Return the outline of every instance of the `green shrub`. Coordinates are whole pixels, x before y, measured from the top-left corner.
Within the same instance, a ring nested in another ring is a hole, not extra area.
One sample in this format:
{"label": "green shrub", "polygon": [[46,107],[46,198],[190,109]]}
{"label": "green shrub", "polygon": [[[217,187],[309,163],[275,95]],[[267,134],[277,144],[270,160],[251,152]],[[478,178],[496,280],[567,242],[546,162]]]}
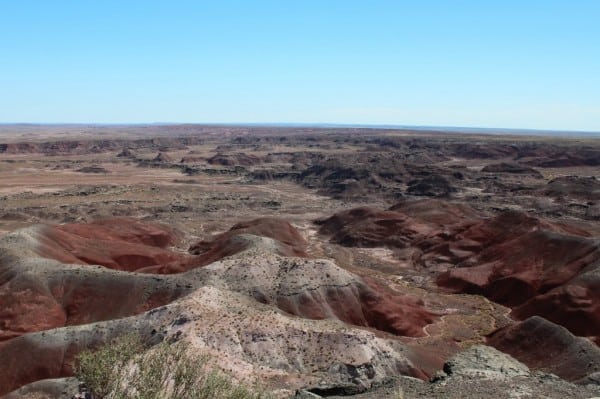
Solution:
{"label": "green shrub", "polygon": [[267,398],[264,393],[254,391],[244,385],[237,385],[228,377],[209,367],[207,356],[195,354],[185,342],[178,342],[173,344],[161,343],[147,350],[138,338],[130,335],[119,338],[96,350],[83,352],[78,356],[76,366],[76,376],[86,383],[88,387],[97,397],[105,399],[260,399]]}
{"label": "green shrub", "polygon": [[137,336],[127,335],[114,340],[108,344],[96,350],[83,352],[79,354],[76,360],[76,374],[79,379],[85,382],[94,393],[101,398],[106,398],[111,397],[118,398],[114,394],[123,382],[123,373],[121,372],[127,368],[128,364],[134,356],[144,351],[144,347]]}

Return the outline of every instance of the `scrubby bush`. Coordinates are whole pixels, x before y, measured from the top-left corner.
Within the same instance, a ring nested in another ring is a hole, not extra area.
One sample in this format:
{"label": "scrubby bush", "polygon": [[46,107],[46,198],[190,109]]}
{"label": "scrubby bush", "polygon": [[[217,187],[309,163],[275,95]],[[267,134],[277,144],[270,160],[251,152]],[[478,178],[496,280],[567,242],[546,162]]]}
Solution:
{"label": "scrubby bush", "polygon": [[229,377],[209,367],[208,356],[195,354],[185,342],[170,343],[162,343],[147,349],[136,336],[123,336],[95,350],[83,352],[77,357],[76,374],[79,379],[85,382],[94,395],[101,399],[254,399],[266,399],[267,395],[242,385],[235,384]]}

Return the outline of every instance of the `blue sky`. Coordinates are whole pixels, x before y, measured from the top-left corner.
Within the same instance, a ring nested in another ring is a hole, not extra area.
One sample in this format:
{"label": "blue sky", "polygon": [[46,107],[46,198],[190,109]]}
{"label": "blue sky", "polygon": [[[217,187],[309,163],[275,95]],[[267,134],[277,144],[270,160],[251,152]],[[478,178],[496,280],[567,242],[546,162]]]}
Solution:
{"label": "blue sky", "polygon": [[0,122],[84,122],[109,123],[178,122],[221,123],[350,123],[585,130],[600,130],[600,0],[559,1],[513,0],[495,1],[339,1],[335,0],[271,1],[125,1],[0,0]]}

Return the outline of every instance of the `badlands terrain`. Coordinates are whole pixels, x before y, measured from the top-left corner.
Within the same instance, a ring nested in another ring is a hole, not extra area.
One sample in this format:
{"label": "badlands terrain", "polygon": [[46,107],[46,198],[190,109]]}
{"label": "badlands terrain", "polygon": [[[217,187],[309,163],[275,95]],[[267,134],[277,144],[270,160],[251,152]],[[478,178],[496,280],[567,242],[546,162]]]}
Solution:
{"label": "badlands terrain", "polygon": [[485,135],[385,129],[172,125],[161,126],[0,125],[0,397],[70,398],[76,391],[72,372],[77,354],[133,332],[150,344],[185,340],[197,352],[209,355],[214,366],[237,381],[258,383],[276,397],[435,398],[588,398],[600,396],[600,139]]}

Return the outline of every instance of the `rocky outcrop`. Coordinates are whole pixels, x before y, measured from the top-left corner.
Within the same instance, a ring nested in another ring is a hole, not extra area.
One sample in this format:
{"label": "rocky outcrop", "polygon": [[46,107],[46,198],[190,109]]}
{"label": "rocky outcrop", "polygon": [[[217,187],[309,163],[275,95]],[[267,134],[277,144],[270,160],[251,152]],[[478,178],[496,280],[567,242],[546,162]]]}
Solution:
{"label": "rocky outcrop", "polygon": [[228,231],[219,235],[208,241],[201,241],[191,246],[189,252],[196,255],[205,254],[208,252],[219,252],[219,248],[230,239],[236,235],[249,234],[258,236],[271,238],[280,242],[279,251],[282,255],[307,257],[306,249],[307,243],[303,236],[288,222],[279,218],[261,218],[239,223],[235,225]]}
{"label": "rocky outcrop", "polygon": [[[197,270],[198,276],[203,276],[213,285],[244,293],[259,302],[277,307],[290,314],[310,319],[323,319],[334,318],[356,326],[370,327],[397,335],[412,336],[424,336],[423,328],[438,317],[426,309],[423,302],[407,295],[403,295],[385,288],[372,279],[362,279],[327,260],[281,256],[277,242],[269,238],[250,235],[240,235],[235,238],[247,240],[245,249],[233,256],[214,263]],[[251,262],[240,261],[248,259],[257,259]]]}
{"label": "rocky outcrop", "polygon": [[529,376],[530,372],[528,367],[510,356],[495,349],[493,347],[481,345],[475,345],[462,352],[454,356],[444,364],[443,370],[446,375],[451,376],[476,377],[482,379],[504,379],[519,376]]}
{"label": "rocky outcrop", "polygon": [[[393,338],[378,338],[382,332],[415,337],[425,335],[424,327],[438,318],[421,300],[389,289],[372,279],[363,279],[338,267],[333,261],[307,257],[305,239],[288,223],[278,219],[259,219],[239,224],[202,246],[193,247],[197,255],[189,255],[181,262],[184,272],[169,275],[141,274],[128,271],[151,271],[144,261],[132,257],[130,262],[114,255],[128,250],[146,248],[178,255],[167,248],[176,238],[168,229],[127,219],[116,219],[113,226],[109,219],[94,223],[30,228],[5,235],[0,241],[2,251],[0,296],[5,306],[0,314],[4,342],[0,344],[0,361],[11,366],[9,371],[0,374],[0,395],[37,380],[72,375],[72,364],[77,353],[128,332],[165,337],[170,334],[190,334],[199,350],[211,352],[237,375],[247,374],[288,381],[291,385],[316,381],[321,378],[366,386],[396,372],[426,379],[437,363],[417,350],[413,351]],[[223,257],[202,267],[193,263],[207,261],[202,256],[216,248]],[[358,376],[352,371],[362,367],[372,371]],[[235,251],[225,254],[222,247],[237,244]],[[160,253],[142,259],[161,260]],[[103,261],[104,267],[88,265],[97,261]],[[41,258],[40,254],[71,264]],[[381,330],[374,333],[357,327]],[[35,364],[30,363],[35,351]]]}
{"label": "rocky outcrop", "polygon": [[600,200],[600,181],[594,176],[587,177],[571,176],[563,176],[551,180],[543,191],[543,194],[557,198],[573,198],[590,201],[595,200]]}
{"label": "rocky outcrop", "polygon": [[600,345],[600,262],[586,267],[584,271],[569,281],[546,292],[541,293],[513,310],[512,315],[520,319],[525,319],[531,316],[540,315],[555,323],[563,326],[576,335],[587,337]]}
{"label": "rocky outcrop", "polygon": [[[574,277],[586,267],[600,258],[600,249],[593,239],[586,237],[586,232],[567,225],[554,225],[518,212],[508,211],[494,218],[476,223],[453,235],[450,247],[464,250],[456,260],[456,267],[449,270],[438,278],[438,284],[459,291],[482,294],[500,303],[512,306],[520,305],[538,294],[565,283]],[[435,252],[441,249],[433,247],[430,251]]]}
{"label": "rocky outcrop", "polygon": [[513,307],[513,315],[522,319],[534,315],[543,316],[566,327],[574,333],[594,338],[600,335],[600,321],[597,308],[599,280],[600,244],[585,231],[571,225],[551,223],[516,212],[506,212],[494,218],[474,224],[454,235],[450,243],[430,248],[430,253],[448,252],[454,252],[455,267],[440,275],[437,280],[438,284],[455,292],[463,292],[483,295],[497,302]]}
{"label": "rocky outcrop", "polygon": [[363,207],[341,212],[327,219],[319,221],[321,234],[328,236],[332,242],[357,247],[418,248],[411,259],[412,265],[437,272],[436,284],[453,292],[482,295],[496,302],[513,308],[512,315],[522,320],[536,314],[564,326],[577,335],[586,336],[600,343],[600,296],[600,243],[580,226],[563,222],[553,222],[529,216],[521,212],[507,211],[491,218],[483,218],[469,207],[436,200],[421,201],[404,201],[387,210]]}
{"label": "rocky outcrop", "polygon": [[495,173],[493,174],[502,173],[524,175],[529,175],[536,178],[543,178],[543,176],[540,172],[535,169],[531,167],[514,163],[510,163],[502,162],[504,163],[493,164],[489,164],[482,168],[482,172],[487,173]]}
{"label": "rocky outcrop", "polygon": [[219,153],[207,159],[207,162],[212,165],[231,166],[244,166],[244,167],[257,165],[262,162],[260,158],[256,156],[251,154],[239,153],[233,153],[229,154]]}
{"label": "rocky outcrop", "polygon": [[488,343],[502,351],[510,354],[532,368],[555,374],[569,381],[575,381],[584,380],[587,376],[600,372],[600,348],[587,339],[575,336],[566,329],[539,316],[535,316],[498,330],[488,337]]}
{"label": "rocky outcrop", "polygon": [[404,214],[398,212],[366,207],[362,207],[340,212],[327,219],[316,221],[321,225],[319,233],[330,237],[331,241],[345,246],[368,247],[386,246],[397,248],[404,248],[419,234],[426,234],[432,231],[430,226],[420,223]]}
{"label": "rocky outcrop", "polygon": [[226,232],[211,239],[198,242],[190,247],[190,254],[174,251],[171,247],[177,244],[179,237],[175,231],[163,225],[141,222],[131,218],[122,217],[98,220],[88,224],[68,224],[53,226],[38,227],[31,230],[32,245],[37,255],[67,263],[99,265],[117,270],[164,274],[178,273],[194,268],[203,266],[245,250],[252,245],[253,239],[247,240],[240,236],[249,235],[273,238],[273,250],[281,255],[306,257],[306,241],[298,231],[286,221],[275,218],[265,218],[239,223]]}
{"label": "rocky outcrop", "polygon": [[151,266],[158,265],[178,264],[183,262],[183,256],[170,250],[169,247],[175,245],[178,239],[176,232],[168,227],[156,224],[141,222],[131,218],[122,217],[98,220],[88,224],[68,224],[36,228],[35,235],[37,243],[35,250],[40,256],[57,260],[66,263],[71,263],[99,265],[118,270],[135,271]]}
{"label": "rocky outcrop", "polygon": [[[424,378],[429,371],[420,368],[417,355],[410,347],[396,340],[379,337],[375,333],[362,329],[351,328],[336,319],[309,320],[296,317],[264,305],[244,295],[235,293],[226,289],[206,286],[198,289],[188,296],[170,304],[137,316],[73,328],[49,330],[44,333],[35,333],[9,341],[0,347],[0,359],[11,366],[0,374],[0,395],[37,380],[71,375],[74,356],[81,350],[125,333],[136,333],[146,337],[160,336],[166,339],[184,339],[190,342],[192,350],[211,356],[218,366],[239,378],[257,378],[265,385],[282,386],[291,391],[306,385],[315,385],[323,379],[333,384],[351,384],[362,387],[368,387],[392,375],[401,374]],[[28,354],[36,353],[35,364]]]}
{"label": "rocky outcrop", "polygon": [[451,357],[444,365],[443,369],[436,373],[428,384],[404,377],[399,378],[392,388],[383,387],[375,390],[364,398],[377,398],[394,399],[403,394],[408,398],[423,397],[435,399],[456,398],[472,399],[481,398],[500,398],[504,399],[525,398],[544,398],[561,399],[566,397],[581,399],[595,398],[599,391],[590,385],[584,386],[573,384],[563,380],[553,374],[528,368],[525,364],[508,355],[497,350],[492,347],[483,345],[474,345]]}
{"label": "rocky outcrop", "polygon": [[[134,274],[97,267],[69,265],[46,259],[35,258],[33,252],[23,253],[24,246],[18,249],[2,249],[0,259],[0,300],[3,305],[0,311],[0,341],[10,340],[30,332],[41,331],[66,326],[80,325],[98,321],[120,318],[140,313],[168,303],[188,293],[193,286],[174,279],[165,279],[154,276]],[[4,238],[14,240],[20,238],[14,234]]]}
{"label": "rocky outcrop", "polygon": [[368,207],[355,208],[337,213],[331,217],[317,222],[321,226],[319,232],[323,235],[329,236],[331,241],[347,246],[368,247],[377,247],[386,246],[392,248],[403,248],[424,238],[441,232],[456,224],[467,222],[478,216],[477,212],[466,205],[434,199],[410,200],[400,202],[386,210]]}
{"label": "rocky outcrop", "polygon": [[452,193],[456,192],[458,190],[451,185],[449,181],[444,176],[434,175],[419,179],[412,180],[408,182],[408,186],[407,193],[415,196],[438,197],[447,197]]}
{"label": "rocky outcrop", "polygon": [[552,148],[549,152],[548,150],[540,154],[534,159],[529,161],[530,164],[536,166],[546,168],[573,167],[578,166],[596,166],[600,165],[600,151],[596,148],[585,146],[577,148]]}
{"label": "rocky outcrop", "polygon": [[131,150],[140,149],[152,149],[156,150],[167,147],[172,148],[184,148],[188,145],[201,142],[201,139],[197,137],[158,137],[147,139],[113,139],[97,140],[93,139],[83,140],[57,140],[45,142],[25,142],[0,144],[0,154],[2,153],[14,155],[19,154],[69,155],[82,155],[94,153],[115,152],[126,147]]}

